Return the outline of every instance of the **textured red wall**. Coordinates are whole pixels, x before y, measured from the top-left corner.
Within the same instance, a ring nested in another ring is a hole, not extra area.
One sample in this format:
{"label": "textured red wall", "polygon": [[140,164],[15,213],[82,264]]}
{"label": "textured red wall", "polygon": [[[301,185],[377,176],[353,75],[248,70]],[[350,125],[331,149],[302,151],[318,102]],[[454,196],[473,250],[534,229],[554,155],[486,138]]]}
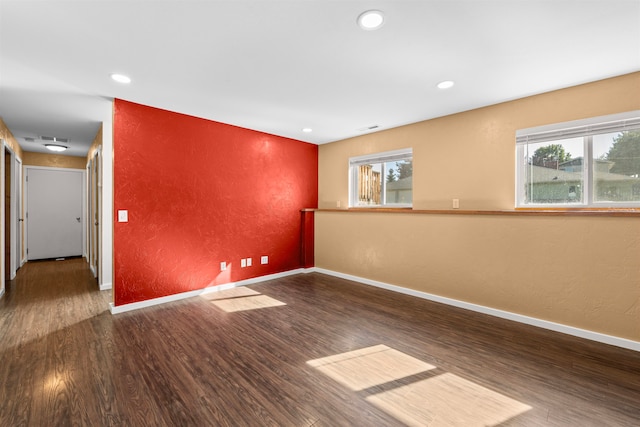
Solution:
{"label": "textured red wall", "polygon": [[[294,269],[301,267],[301,209],[317,207],[318,149],[315,145],[123,101],[116,99],[114,115],[114,295],[115,306]],[[117,210],[128,210],[128,223],[117,223]],[[252,257],[252,267],[240,268],[240,258]],[[269,264],[261,266],[259,258],[264,255],[269,256]],[[228,271],[220,272],[220,261],[227,261]]]}

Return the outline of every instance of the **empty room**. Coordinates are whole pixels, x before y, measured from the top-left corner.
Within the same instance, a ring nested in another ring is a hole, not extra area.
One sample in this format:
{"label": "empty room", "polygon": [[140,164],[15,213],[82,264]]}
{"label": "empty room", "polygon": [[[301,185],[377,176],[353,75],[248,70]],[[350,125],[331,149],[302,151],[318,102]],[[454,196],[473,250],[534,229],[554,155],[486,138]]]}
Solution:
{"label": "empty room", "polygon": [[640,426],[640,0],[300,1],[289,0],[47,1],[0,0],[0,137],[2,141],[0,305],[0,425],[179,426]]}

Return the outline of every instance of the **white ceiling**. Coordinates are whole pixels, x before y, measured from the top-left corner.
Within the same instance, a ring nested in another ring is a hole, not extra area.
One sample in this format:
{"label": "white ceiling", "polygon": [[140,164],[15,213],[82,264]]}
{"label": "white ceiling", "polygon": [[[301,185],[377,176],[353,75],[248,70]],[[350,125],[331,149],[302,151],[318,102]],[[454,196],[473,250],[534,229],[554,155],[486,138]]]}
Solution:
{"label": "white ceiling", "polygon": [[[319,144],[362,134],[360,129],[376,125],[384,129],[640,70],[640,0],[476,0],[372,1],[288,0],[179,1],[111,0],[58,1],[0,0],[0,114],[25,151],[43,151],[43,141],[25,142],[25,137],[51,136],[70,139],[69,155],[84,155],[97,132],[103,108],[113,97]],[[376,31],[362,31],[355,22],[358,15],[369,8],[384,11],[386,23]],[[129,75],[134,81],[127,86],[113,82],[108,76],[115,71]],[[436,88],[437,82],[454,79],[456,86],[445,91]],[[312,133],[302,133],[304,126],[314,129]]]}

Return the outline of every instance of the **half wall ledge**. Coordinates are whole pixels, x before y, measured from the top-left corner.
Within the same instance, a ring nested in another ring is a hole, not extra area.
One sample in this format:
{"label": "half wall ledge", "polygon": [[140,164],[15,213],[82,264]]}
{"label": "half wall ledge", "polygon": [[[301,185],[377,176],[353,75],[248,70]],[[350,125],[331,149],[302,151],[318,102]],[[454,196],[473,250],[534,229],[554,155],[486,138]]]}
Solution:
{"label": "half wall ledge", "polygon": [[578,208],[574,209],[529,209],[529,208],[509,210],[474,210],[446,209],[422,210],[407,208],[347,208],[345,209],[315,209],[316,212],[362,213],[383,213],[406,214],[427,214],[446,215],[493,215],[536,216],[587,216],[610,217],[635,217],[640,218],[640,209],[582,209]]}

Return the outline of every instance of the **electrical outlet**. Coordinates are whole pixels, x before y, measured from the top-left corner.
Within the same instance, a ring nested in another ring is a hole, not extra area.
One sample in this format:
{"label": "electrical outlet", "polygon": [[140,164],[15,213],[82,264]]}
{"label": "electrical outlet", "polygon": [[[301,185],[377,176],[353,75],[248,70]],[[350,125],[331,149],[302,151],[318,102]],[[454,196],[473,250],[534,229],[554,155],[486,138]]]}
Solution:
{"label": "electrical outlet", "polygon": [[246,259],[241,259],[241,268],[245,268],[247,266],[247,262]]}
{"label": "electrical outlet", "polygon": [[220,265],[220,269],[221,271],[225,271],[227,269],[227,265],[226,262],[221,262]]}
{"label": "electrical outlet", "polygon": [[248,267],[252,266],[252,258],[247,258],[246,261],[246,266]]}
{"label": "electrical outlet", "polygon": [[339,208],[341,207],[341,202],[339,199],[336,203],[336,207]]}
{"label": "electrical outlet", "polygon": [[261,259],[261,264],[268,264],[268,256],[262,256]]}
{"label": "electrical outlet", "polygon": [[460,205],[459,207],[459,199],[453,199],[452,201],[452,205],[453,209],[459,209]]}

